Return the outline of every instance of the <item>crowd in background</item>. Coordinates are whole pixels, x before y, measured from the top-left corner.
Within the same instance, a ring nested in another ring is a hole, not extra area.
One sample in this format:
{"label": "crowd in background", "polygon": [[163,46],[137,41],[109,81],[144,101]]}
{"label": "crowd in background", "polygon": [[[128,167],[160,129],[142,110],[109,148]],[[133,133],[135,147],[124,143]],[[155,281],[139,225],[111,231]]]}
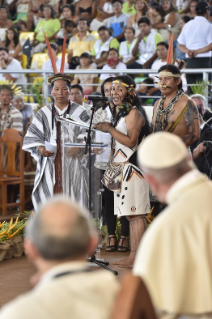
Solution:
{"label": "crowd in background", "polygon": [[[161,59],[161,48],[167,51],[171,33],[174,40],[174,51],[176,60],[190,58],[184,49],[178,45],[178,38],[184,25],[197,17],[196,9],[197,0],[168,0],[156,1],[130,0],[126,1],[118,0],[81,0],[77,1],[65,0],[39,0],[35,1],[21,0],[1,0],[0,5],[0,69],[8,69],[10,62],[19,61],[17,69],[28,67],[32,69],[51,69],[51,65],[44,63],[48,58],[44,33],[53,45],[59,62],[60,59],[64,36],[66,36],[67,63],[65,69],[87,70],[92,69],[137,69],[139,74],[141,69],[156,69],[161,66],[161,62],[166,62],[165,54]],[[111,71],[106,74],[82,74],[75,75],[74,83],[82,85],[85,94],[92,94],[97,88],[97,84],[102,83],[104,79],[114,75]],[[154,85],[154,78],[150,73],[150,79],[145,92],[144,78],[135,82],[143,84],[137,87],[139,94],[149,96],[158,96],[158,89]],[[23,88],[26,80],[17,75],[0,74],[0,79],[5,79],[22,84]],[[21,36],[27,32],[31,32],[30,45],[30,52],[26,53],[24,47],[27,37]],[[193,62],[192,67],[198,68],[196,52],[192,58]],[[210,10],[206,18],[211,28],[212,15]],[[27,54],[29,63],[25,63],[23,53]],[[184,91],[187,91],[186,80],[184,75]],[[196,42],[200,41],[200,35],[195,34]],[[195,83],[196,79],[193,79],[189,84]],[[197,25],[200,21],[194,20]],[[158,47],[161,42],[162,46]]]}

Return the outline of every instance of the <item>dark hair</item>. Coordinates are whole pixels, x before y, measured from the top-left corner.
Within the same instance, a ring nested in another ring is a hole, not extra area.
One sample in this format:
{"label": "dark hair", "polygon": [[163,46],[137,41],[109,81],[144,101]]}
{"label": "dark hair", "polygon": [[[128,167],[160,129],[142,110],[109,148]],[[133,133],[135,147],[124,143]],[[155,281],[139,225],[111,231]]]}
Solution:
{"label": "dark hair", "polygon": [[75,27],[75,23],[71,20],[65,20],[64,24],[64,28],[67,27]]}
{"label": "dark hair", "polygon": [[44,4],[41,4],[39,7],[38,11],[39,11],[43,12],[44,6]]}
{"label": "dark hair", "polygon": [[[180,18],[186,23],[194,19],[186,15]],[[197,0],[195,0],[195,1],[196,1]]]}
{"label": "dark hair", "polygon": [[19,34],[17,30],[13,27],[9,27],[6,32],[7,36],[6,34],[5,45],[7,47],[8,47],[10,43],[10,40],[8,38],[8,34],[7,34],[9,30],[13,31],[14,35],[14,40],[15,46],[17,46],[19,42]]}
{"label": "dark hair", "polygon": [[141,83],[150,84],[154,84],[154,80],[153,79],[148,77],[148,78],[142,81]]}
{"label": "dark hair", "polygon": [[[115,77],[114,80],[115,82],[115,80],[119,80],[127,84],[128,85],[133,85],[134,89],[136,86],[136,85],[134,81],[131,76],[127,75],[119,75]],[[133,99],[133,100],[132,104],[138,108],[140,107],[141,103],[140,98],[136,95]]]}
{"label": "dark hair", "polygon": [[109,82],[114,82],[112,81],[116,78],[112,77],[109,77],[107,78],[102,82],[101,87],[101,92],[102,96],[105,96],[104,88],[105,84]]}
{"label": "dark hair", "polygon": [[[64,80],[66,83],[69,89],[71,88],[71,81]],[[50,89],[53,89],[54,85],[54,83],[58,80],[54,80],[56,81],[51,82],[50,87]]]}
{"label": "dark hair", "polygon": [[160,46],[164,46],[168,51],[169,46],[167,42],[163,41],[161,43],[160,41],[157,45],[157,48],[160,44]]}
{"label": "dark hair", "polygon": [[98,32],[103,31],[107,31],[109,34],[109,31],[107,27],[106,26],[102,26],[98,28]]}
{"label": "dark hair", "polygon": [[73,5],[65,4],[66,5],[62,6],[61,11],[62,12],[64,8],[68,8],[71,12],[73,17],[75,13],[75,7]]}
{"label": "dark hair", "polygon": [[1,9],[5,9],[7,13],[9,13],[8,6],[2,5],[0,7],[0,11]]}
{"label": "dark hair", "polygon": [[46,9],[46,7],[50,9],[51,11],[51,18],[55,18],[55,12],[52,6],[48,4],[44,4],[43,7],[43,11],[45,7]]}
{"label": "dark hair", "polygon": [[0,85],[0,93],[4,90],[10,91],[9,92],[12,98],[14,94],[14,92],[11,86],[4,84],[2,85]]}
{"label": "dark hair", "polygon": [[122,3],[123,4],[121,0],[112,0],[112,4],[111,2],[112,6],[114,3],[118,3],[117,2],[121,4],[122,7]]}
{"label": "dark hair", "polygon": [[79,90],[83,95],[83,89],[81,85],[79,84],[74,84],[72,85],[71,85],[70,89],[79,89]]}
{"label": "dark hair", "polygon": [[141,23],[146,23],[149,27],[151,23],[150,24],[150,19],[147,17],[143,17],[139,19],[137,25],[138,23],[138,27]]}
{"label": "dark hair", "polygon": [[107,53],[107,57],[108,56],[110,51],[115,51],[119,56],[119,54],[118,50],[114,48],[110,48]]}
{"label": "dark hair", "polygon": [[156,2],[155,2],[151,4],[150,3],[149,8],[155,9],[157,13],[158,12],[162,17],[162,8],[160,4]]}
{"label": "dark hair", "polygon": [[91,56],[88,52],[85,52],[80,55],[80,60],[82,58],[86,58],[91,60],[92,57]]}
{"label": "dark hair", "polygon": [[[166,70],[172,72],[174,74],[179,74],[181,75],[180,69],[176,66],[172,64],[168,64],[161,66],[158,71],[159,74],[162,71]],[[178,85],[178,89],[182,89],[182,80]],[[177,79],[178,78],[174,78],[175,82]]]}
{"label": "dark hair", "polygon": [[77,22],[77,26],[79,22],[82,21],[86,21],[87,22],[87,26],[90,26],[89,20],[85,18],[81,17],[83,18],[80,18]]}
{"label": "dark hair", "polygon": [[[106,83],[113,82],[114,78],[115,77],[110,77],[106,78],[102,83],[101,86],[101,92],[102,96],[105,96],[104,87]],[[103,110],[108,106],[108,103],[106,102],[102,102],[102,106],[101,106]]]}
{"label": "dark hair", "polygon": [[9,53],[9,50],[5,47],[0,47],[0,51],[6,51],[4,52]]}
{"label": "dark hair", "polygon": [[170,8],[168,12],[165,12],[162,7],[162,13],[163,17],[169,13],[174,12],[178,12],[177,8],[175,6],[172,2],[172,0],[165,0],[170,3]]}
{"label": "dark hair", "polygon": [[51,41],[50,45],[51,47],[54,51],[58,51],[59,49],[58,45],[56,43],[52,43]]}
{"label": "dark hair", "polygon": [[135,29],[133,27],[129,26],[128,25],[125,29],[125,31],[128,29],[130,29],[133,33],[135,36]]}

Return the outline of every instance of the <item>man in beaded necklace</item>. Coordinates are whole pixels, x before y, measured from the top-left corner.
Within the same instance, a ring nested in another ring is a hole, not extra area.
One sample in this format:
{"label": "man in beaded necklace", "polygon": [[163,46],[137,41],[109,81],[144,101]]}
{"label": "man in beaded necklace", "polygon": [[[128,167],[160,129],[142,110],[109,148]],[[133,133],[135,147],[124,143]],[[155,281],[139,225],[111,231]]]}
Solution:
{"label": "man in beaded necklace", "polygon": [[170,64],[166,64],[160,68],[158,76],[160,89],[162,94],[162,98],[155,103],[154,108],[154,113],[152,121],[153,128],[153,132],[166,131],[178,135],[184,142],[188,147],[192,144],[199,139],[200,129],[198,114],[197,108],[195,103],[186,95],[184,93],[182,89],[181,76],[180,70],[174,65]]}

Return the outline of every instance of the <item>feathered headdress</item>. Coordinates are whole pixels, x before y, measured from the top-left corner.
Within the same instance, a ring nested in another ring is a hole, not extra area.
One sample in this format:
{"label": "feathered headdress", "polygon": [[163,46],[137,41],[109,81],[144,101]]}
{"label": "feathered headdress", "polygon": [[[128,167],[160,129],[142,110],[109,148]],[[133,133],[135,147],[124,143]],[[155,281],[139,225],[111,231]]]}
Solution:
{"label": "feathered headdress", "polygon": [[176,60],[176,53],[173,57],[173,33],[170,38],[169,44],[169,48],[167,54],[167,59],[166,63],[169,64],[175,64],[176,61],[178,65],[178,67],[180,70],[184,67],[185,63],[185,61],[181,60]]}
{"label": "feathered headdress", "polygon": [[0,80],[0,86],[1,88],[5,88],[9,90],[12,94],[16,95],[20,94],[21,90],[22,92],[22,88],[21,86],[17,86],[17,83],[12,82],[14,81],[4,80]]}
{"label": "feathered headdress", "polygon": [[54,75],[49,78],[47,82],[51,83],[57,80],[63,80],[71,82],[72,81],[74,77],[73,74],[64,74],[65,59],[66,49],[66,36],[64,36],[63,46],[62,51],[62,58],[60,72],[58,72],[55,59],[48,39],[44,33],[44,35],[45,39],[49,53],[51,62],[52,64]]}

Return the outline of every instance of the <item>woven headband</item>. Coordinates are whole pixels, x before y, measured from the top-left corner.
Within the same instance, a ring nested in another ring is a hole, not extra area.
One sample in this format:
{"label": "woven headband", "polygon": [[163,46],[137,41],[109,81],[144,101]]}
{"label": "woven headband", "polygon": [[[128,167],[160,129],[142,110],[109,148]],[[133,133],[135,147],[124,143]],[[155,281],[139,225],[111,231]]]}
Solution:
{"label": "woven headband", "polygon": [[181,76],[181,74],[174,74],[171,72],[169,72],[161,71],[158,75],[157,77],[159,78],[160,77],[171,77],[180,78]]}
{"label": "woven headband", "polygon": [[133,97],[136,95],[135,90],[135,88],[133,84],[131,84],[129,85],[119,80],[115,80],[111,83],[114,84],[119,84],[127,88],[128,92],[128,94],[132,96]]}

